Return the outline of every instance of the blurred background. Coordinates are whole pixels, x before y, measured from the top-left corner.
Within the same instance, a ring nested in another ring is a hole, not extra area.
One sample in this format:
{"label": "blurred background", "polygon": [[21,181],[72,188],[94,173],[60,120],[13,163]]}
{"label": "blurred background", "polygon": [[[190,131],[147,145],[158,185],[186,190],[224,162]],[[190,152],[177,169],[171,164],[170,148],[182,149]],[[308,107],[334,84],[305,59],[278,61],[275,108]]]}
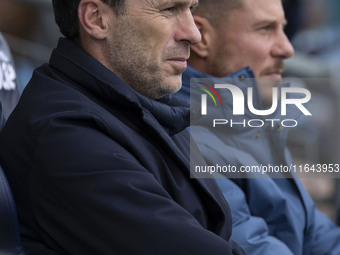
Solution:
{"label": "blurred background", "polygon": [[[288,138],[288,143],[296,163],[340,163],[340,135],[339,131],[340,123],[340,18],[340,0],[283,0],[287,21],[286,32],[296,51],[295,56],[286,62],[286,71],[284,75],[294,84],[305,87],[311,91],[313,103],[312,108],[313,118],[305,121],[301,127],[291,132]],[[21,92],[29,80],[35,68],[48,61],[52,49],[56,46],[60,33],[55,23],[51,0],[0,0],[0,28],[10,47],[15,61],[19,87]],[[309,178],[302,176],[300,178],[319,208],[332,219],[339,222],[340,194],[340,179],[323,177]],[[304,82],[306,78],[318,78],[318,82]]]}
{"label": "blurred background", "polygon": [[[340,158],[340,77],[340,0],[283,0],[288,24],[286,28],[286,33],[295,48],[295,56],[286,62],[285,76],[289,78],[293,85],[307,88],[312,94],[311,104],[309,108],[314,116],[307,119],[300,127],[289,134],[288,141],[295,163],[300,164],[340,164]],[[340,174],[335,179],[328,176],[318,176],[313,178],[313,175],[299,177],[313,198],[318,208],[339,224],[340,220]]]}
{"label": "blurred background", "polygon": [[36,67],[49,60],[50,53],[55,46],[60,34],[58,28],[55,23],[54,18],[52,4],[52,0],[0,0],[0,29],[7,41],[11,49],[16,66],[18,87],[22,90],[29,80],[32,74],[32,72]]}

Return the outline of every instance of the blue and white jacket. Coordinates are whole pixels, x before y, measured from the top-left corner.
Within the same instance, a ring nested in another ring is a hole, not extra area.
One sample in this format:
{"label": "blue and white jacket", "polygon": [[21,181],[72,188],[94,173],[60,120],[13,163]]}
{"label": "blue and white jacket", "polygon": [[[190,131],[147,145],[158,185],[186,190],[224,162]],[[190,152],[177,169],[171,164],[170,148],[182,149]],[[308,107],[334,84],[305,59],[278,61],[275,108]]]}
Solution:
{"label": "blue and white jacket", "polygon": [[[340,228],[315,208],[314,203],[298,179],[291,175],[290,178],[216,178],[217,182],[230,206],[232,213],[233,231],[231,239],[235,241],[249,254],[303,255],[340,254]],[[277,165],[289,165],[293,163],[292,159],[286,145],[286,138],[288,129],[278,125],[256,128],[244,127],[240,125],[228,126],[212,129],[211,119],[204,117],[190,127],[190,131],[206,160],[212,165],[218,164],[221,166],[232,165],[239,169],[242,166]],[[252,87],[254,92],[254,106],[260,107],[261,103],[256,84],[253,73],[250,68],[244,68],[226,78],[230,80],[240,88],[246,94],[247,87]],[[190,78],[207,78],[213,81],[214,77],[204,74],[189,66],[187,70],[183,75],[183,88],[176,94],[189,100],[190,96]],[[208,108],[217,111],[223,111],[225,115],[230,117],[232,113],[232,105],[231,94],[219,91],[219,95],[223,103],[223,107]],[[248,120],[254,117],[245,106],[245,115],[241,117]],[[281,119],[276,110],[269,118],[276,119]],[[290,109],[290,113],[297,119],[297,112]],[[260,120],[263,116],[256,116]],[[269,117],[264,115],[263,119]]]}

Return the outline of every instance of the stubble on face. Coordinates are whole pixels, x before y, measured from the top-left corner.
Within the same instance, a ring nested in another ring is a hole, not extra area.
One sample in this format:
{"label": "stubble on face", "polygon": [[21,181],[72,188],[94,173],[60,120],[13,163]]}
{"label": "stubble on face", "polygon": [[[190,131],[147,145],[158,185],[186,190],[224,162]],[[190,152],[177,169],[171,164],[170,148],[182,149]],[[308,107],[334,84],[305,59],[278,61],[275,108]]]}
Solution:
{"label": "stubble on face", "polygon": [[[176,71],[164,73],[163,66],[163,62],[173,56],[183,55],[183,51],[187,56],[189,53],[189,46],[166,48],[160,57],[151,49],[152,45],[145,44],[143,40],[141,40],[143,31],[138,30],[127,15],[119,18],[113,36],[114,40],[108,44],[107,50],[107,54],[109,61],[109,65],[112,67],[113,71],[131,87],[144,96],[155,99],[159,98],[167,94],[173,93],[179,90],[181,86],[181,77],[182,71]],[[174,83],[174,77],[177,77],[176,81]]]}

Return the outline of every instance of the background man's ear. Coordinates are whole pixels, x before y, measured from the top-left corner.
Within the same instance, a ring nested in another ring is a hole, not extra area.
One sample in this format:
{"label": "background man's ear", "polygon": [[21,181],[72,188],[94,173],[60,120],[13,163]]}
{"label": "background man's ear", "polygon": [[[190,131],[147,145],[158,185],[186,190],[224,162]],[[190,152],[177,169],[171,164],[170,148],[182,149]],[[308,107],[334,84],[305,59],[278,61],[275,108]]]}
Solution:
{"label": "background man's ear", "polygon": [[108,7],[100,0],[81,0],[78,7],[78,17],[80,25],[80,31],[84,31],[91,37],[95,39],[105,39],[107,34],[108,27],[107,22],[108,18],[107,16],[108,14],[106,8]]}
{"label": "background man's ear", "polygon": [[210,23],[207,19],[201,16],[193,15],[195,23],[201,34],[202,38],[201,42],[199,44],[193,45],[191,47],[191,51],[195,53],[197,55],[202,58],[204,58],[208,57],[210,48],[212,44],[213,35],[214,29]]}

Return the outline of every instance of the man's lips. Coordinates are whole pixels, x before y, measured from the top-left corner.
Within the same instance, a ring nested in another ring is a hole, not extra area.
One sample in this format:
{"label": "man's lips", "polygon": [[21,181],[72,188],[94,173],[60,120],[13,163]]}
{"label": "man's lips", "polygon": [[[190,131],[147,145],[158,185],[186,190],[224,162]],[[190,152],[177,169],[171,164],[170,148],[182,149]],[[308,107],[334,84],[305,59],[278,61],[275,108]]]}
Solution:
{"label": "man's lips", "polygon": [[281,79],[282,78],[282,74],[285,68],[285,67],[284,63],[280,61],[269,67],[264,69],[262,72],[262,76],[261,74],[260,77],[266,77],[277,78]]}
{"label": "man's lips", "polygon": [[181,57],[177,57],[169,59],[166,60],[175,65],[176,69],[182,70],[184,71],[187,67],[187,59],[189,58]]}
{"label": "man's lips", "polygon": [[274,69],[268,70],[263,73],[262,77],[268,77],[281,79],[282,77],[283,69],[279,68],[281,69]]}
{"label": "man's lips", "polygon": [[269,72],[271,73],[266,73],[265,76],[275,78],[282,78],[282,72]]}

